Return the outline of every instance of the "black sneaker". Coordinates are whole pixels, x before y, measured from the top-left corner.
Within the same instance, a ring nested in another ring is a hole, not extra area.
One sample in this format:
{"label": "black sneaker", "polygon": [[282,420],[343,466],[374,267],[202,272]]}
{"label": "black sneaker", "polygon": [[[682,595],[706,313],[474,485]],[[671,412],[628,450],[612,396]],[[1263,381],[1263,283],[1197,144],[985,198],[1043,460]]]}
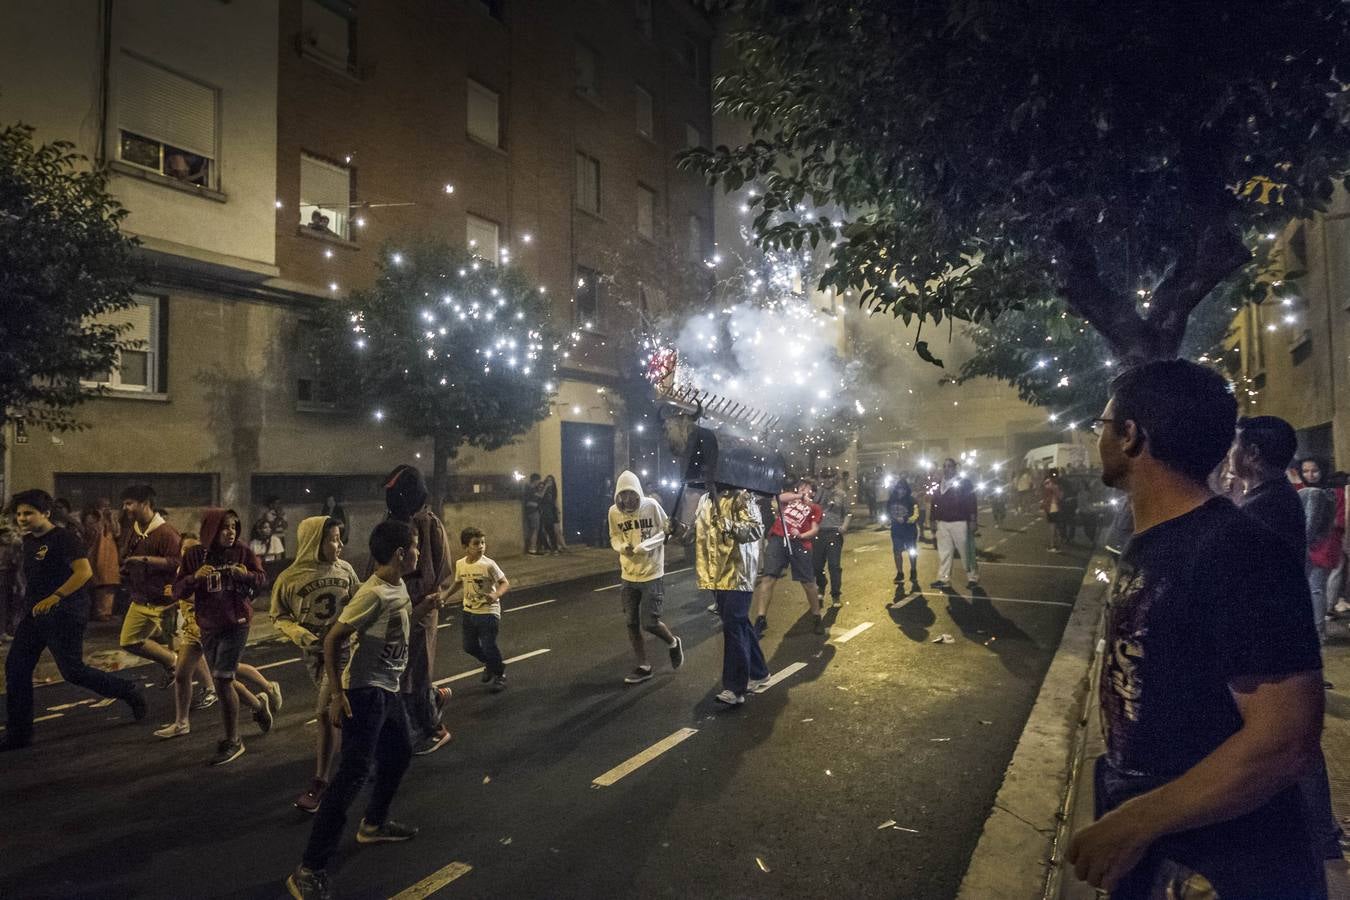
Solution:
{"label": "black sneaker", "polygon": [[233,740],[224,739],[218,742],[216,754],[208,761],[208,765],[213,767],[227,764],[243,755],[245,751],[245,747],[241,740]]}
{"label": "black sneaker", "polygon": [[449,730],[442,727],[440,731],[423,739],[416,744],[413,751],[414,755],[428,755],[435,752],[447,744],[452,738],[452,734]]}
{"label": "black sneaker", "polygon": [[950,588],[949,582],[939,580],[931,583],[929,587],[939,590],[946,590]]}
{"label": "black sneaker", "polygon": [[625,684],[637,684],[649,680],[653,677],[653,671],[651,666],[638,666],[629,674],[624,679]]}
{"label": "black sneaker", "polygon": [[130,696],[125,699],[128,704],[134,721],[139,722],[145,718],[147,713],[147,705],[143,695],[138,689]]}
{"label": "black sneaker", "polygon": [[825,633],[824,620],[824,615],[816,615],[813,628],[813,633],[819,635]]}
{"label": "black sneaker", "polygon": [[494,693],[499,693],[506,689],[506,678],[504,674],[502,674],[495,677],[492,681],[490,690]]}
{"label": "black sneaker", "polygon": [[831,607],[836,609],[842,607],[842,600],[840,595],[833,595],[831,599]]}
{"label": "black sneaker", "polygon": [[922,590],[921,585],[916,581],[912,581],[910,585],[910,591],[915,594],[921,594]]}
{"label": "black sneaker", "polygon": [[766,616],[759,616],[755,621],[753,628],[757,639],[762,639],[767,629],[767,620]]}
{"label": "black sneaker", "polygon": [[358,843],[400,842],[410,840],[418,834],[418,828],[389,820],[378,826],[368,824],[363,818],[359,826],[356,838]]}
{"label": "black sneaker", "polygon": [[267,692],[260,692],[256,696],[260,706],[253,713],[253,719],[263,734],[267,734],[270,730],[274,721],[271,704],[271,698]]}
{"label": "black sneaker", "polygon": [[681,667],[684,661],[684,655],[682,639],[677,636],[674,642],[669,648],[669,652],[672,668],[677,669]]}
{"label": "black sneaker", "polygon": [[493,675],[489,670],[485,668],[481,675],[479,679],[481,683],[490,683],[493,679]]}
{"label": "black sneaker", "polygon": [[173,685],[175,676],[175,667],[170,667],[166,668],[162,667],[162,671],[159,679],[156,684],[157,688],[162,689],[167,689]]}
{"label": "black sneaker", "polygon": [[323,870],[311,871],[301,866],[294,870],[285,882],[289,895],[296,900],[328,900],[334,896],[327,874]]}

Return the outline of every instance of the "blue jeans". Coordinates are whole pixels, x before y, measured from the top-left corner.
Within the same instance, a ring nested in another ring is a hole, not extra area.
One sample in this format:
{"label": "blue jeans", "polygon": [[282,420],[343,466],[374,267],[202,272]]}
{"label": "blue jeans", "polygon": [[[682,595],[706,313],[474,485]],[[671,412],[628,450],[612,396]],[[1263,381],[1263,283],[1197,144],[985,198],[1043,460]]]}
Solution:
{"label": "blue jeans", "polygon": [[479,614],[464,612],[463,617],[463,647],[465,652],[482,662],[488,673],[495,677],[504,674],[504,662],[497,643],[500,621],[498,617],[490,614]]}
{"label": "blue jeans", "polygon": [[744,694],[751,679],[757,680],[769,677],[768,668],[749,618],[749,612],[753,594],[749,591],[715,590],[714,594],[722,624],[724,644],[722,683],[724,688],[738,695]]}
{"label": "blue jeans", "polygon": [[349,689],[346,694],[353,715],[343,721],[340,765],[318,810],[303,857],[303,865],[310,870],[323,870],[335,850],[346,824],[348,810],[367,778],[373,763],[375,771],[374,785],[364,816],[366,823],[379,826],[385,823],[391,803],[412,756],[411,735],[401,694],[375,687]]}
{"label": "blue jeans", "polygon": [[1307,577],[1312,597],[1312,612],[1320,643],[1324,643],[1326,638],[1326,617],[1328,610],[1328,596],[1327,589],[1331,571],[1309,563],[1306,568]]}

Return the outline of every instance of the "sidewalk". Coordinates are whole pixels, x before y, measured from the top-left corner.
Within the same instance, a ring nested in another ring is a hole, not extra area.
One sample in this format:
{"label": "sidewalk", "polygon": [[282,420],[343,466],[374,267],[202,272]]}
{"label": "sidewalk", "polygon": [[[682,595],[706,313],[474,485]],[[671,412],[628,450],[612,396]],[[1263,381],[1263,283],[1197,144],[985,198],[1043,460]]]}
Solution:
{"label": "sidewalk", "polygon": [[[613,549],[581,547],[555,556],[518,555],[497,560],[511,582],[512,591],[567,582],[610,572],[617,578],[617,559]],[[84,642],[86,663],[105,671],[118,671],[150,665],[146,661],[118,649],[121,622],[120,617],[108,623],[89,623]],[[264,594],[255,600],[256,613],[250,631],[249,646],[282,639],[267,614],[269,598]],[[35,686],[62,681],[51,656],[44,652],[34,676]],[[680,548],[672,547],[667,550],[667,565],[671,568],[684,567]],[[8,653],[9,643],[0,645],[0,694],[4,691],[3,663]]]}
{"label": "sidewalk", "polygon": [[[1350,629],[1341,624],[1333,626],[1323,652],[1325,678],[1336,687],[1327,691],[1322,747],[1329,771],[1333,810],[1343,827],[1350,832]],[[1091,820],[1093,808],[1091,761],[1103,752],[1099,718],[1096,704],[1091,704],[1086,728],[1085,761],[1078,780],[1074,807],[1065,837]],[[1350,863],[1340,861],[1326,863],[1330,900],[1350,900]],[[1063,871],[1059,900],[1095,900],[1101,895],[1076,879],[1071,871]]]}

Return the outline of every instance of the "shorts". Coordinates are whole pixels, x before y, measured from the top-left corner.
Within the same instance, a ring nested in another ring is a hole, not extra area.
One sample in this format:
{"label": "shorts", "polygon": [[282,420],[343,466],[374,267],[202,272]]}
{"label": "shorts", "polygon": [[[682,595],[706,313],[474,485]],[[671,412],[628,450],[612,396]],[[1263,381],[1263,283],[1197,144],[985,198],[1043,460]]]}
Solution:
{"label": "shorts", "polygon": [[792,540],[790,554],[781,536],[770,534],[767,540],[764,554],[761,575],[774,578],[781,577],[784,571],[790,567],[792,580],[801,583],[815,583],[811,551],[800,541]]}
{"label": "shorts", "polygon": [[644,582],[623,581],[620,594],[628,626],[634,628],[639,626],[641,610],[645,607],[647,627],[654,627],[660,623],[663,609],[664,591],[663,578],[659,577],[653,580]]}
{"label": "shorts", "polygon": [[893,553],[898,553],[911,550],[917,546],[918,532],[914,525],[892,523],[890,530]]}
{"label": "shorts", "polygon": [[200,638],[204,656],[213,678],[229,680],[234,678],[246,644],[249,631],[247,624],[217,631],[203,633]]}
{"label": "shorts", "polygon": [[172,622],[170,618],[176,610],[172,604],[168,606],[154,606],[138,601],[133,601],[128,608],[122,626],[119,639],[120,646],[127,647],[136,645],[172,631]]}
{"label": "shorts", "polygon": [[179,606],[181,625],[179,634],[181,647],[201,646],[201,633],[195,617],[195,606],[190,603],[180,601]]}

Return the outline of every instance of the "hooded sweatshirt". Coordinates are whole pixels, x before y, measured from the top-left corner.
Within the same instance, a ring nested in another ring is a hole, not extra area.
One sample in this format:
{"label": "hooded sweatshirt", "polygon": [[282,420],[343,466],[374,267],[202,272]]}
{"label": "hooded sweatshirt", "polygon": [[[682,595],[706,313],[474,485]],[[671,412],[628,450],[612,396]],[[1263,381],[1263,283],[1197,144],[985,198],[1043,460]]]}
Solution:
{"label": "hooded sweatshirt", "polygon": [[[644,496],[639,478],[632,472],[625,470],[616,479],[614,502],[608,513],[609,532],[612,546],[619,555],[622,579],[628,582],[643,583],[661,578],[664,574],[664,549],[668,515],[657,500]],[[641,498],[636,511],[630,514],[622,511],[618,504],[618,494],[624,491],[632,491]],[[633,548],[631,553],[624,552],[626,548]]]}
{"label": "hooded sweatshirt", "polygon": [[329,627],[360,585],[360,581],[353,567],[341,558],[331,562],[320,561],[319,554],[329,516],[316,516],[301,520],[297,530],[297,554],[293,563],[278,575],[272,587],[270,615],[278,630],[302,649],[308,650],[321,642]]}
{"label": "hooded sweatshirt", "polygon": [[[412,465],[400,465],[391,472],[385,483],[386,502],[388,518],[411,523],[419,538],[419,562],[416,570],[404,576],[404,581],[414,606],[427,595],[435,592],[451,575],[453,559],[444,527],[439,518],[427,505],[429,495],[421,471]],[[421,621],[413,623],[414,627],[430,622],[436,614],[434,605]],[[371,559],[366,577],[374,573],[375,564]]]}
{"label": "hooded sweatshirt", "polygon": [[[204,634],[250,624],[253,613],[251,599],[264,582],[266,576],[256,556],[237,536],[233,544],[226,548],[215,547],[217,536],[227,516],[240,519],[233,510],[209,508],[204,510],[200,529],[201,543],[191,548],[184,554],[181,572],[175,583],[174,596],[180,599],[191,599],[195,606],[195,616],[200,629]],[[195,574],[204,564],[217,568],[215,575],[198,579]],[[242,565],[246,571],[242,576],[227,567]]]}

